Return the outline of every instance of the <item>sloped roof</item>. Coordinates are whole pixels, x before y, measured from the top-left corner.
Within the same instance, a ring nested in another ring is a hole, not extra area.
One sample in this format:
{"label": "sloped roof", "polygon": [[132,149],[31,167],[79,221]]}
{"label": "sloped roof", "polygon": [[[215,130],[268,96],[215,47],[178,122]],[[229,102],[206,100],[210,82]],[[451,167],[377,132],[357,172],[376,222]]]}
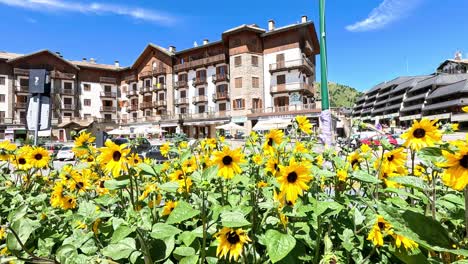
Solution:
{"label": "sloped roof", "polygon": [[171,57],[175,54],[171,52],[170,52],[166,49],[162,47],[152,43],[149,43],[145,48],[140,54],[130,68],[135,68],[141,59],[144,54],[150,49],[155,49],[170,57]]}
{"label": "sloped roof", "polygon": [[71,63],[80,67],[95,68],[97,69],[110,70],[118,71],[128,69],[128,67],[116,67],[115,65],[109,64],[101,64],[95,63],[88,61],[70,61]]}
{"label": "sloped roof", "polygon": [[291,24],[271,30],[266,32],[261,35],[263,37],[271,35],[282,32],[296,28],[297,28],[310,25],[314,25],[315,24],[311,21],[307,21],[307,22]]}
{"label": "sloped roof", "polygon": [[468,80],[463,80],[449,85],[440,87],[436,89],[429,95],[428,95],[427,99],[430,99],[442,97],[453,94],[468,92]]}
{"label": "sloped roof", "polygon": [[54,56],[60,60],[61,60],[76,69],[79,70],[79,67],[75,65],[69,61],[60,56],[54,52],[51,51],[46,49],[42,49],[44,50],[39,50],[39,51],[27,54],[13,58],[9,59],[7,62],[9,63],[14,62],[18,60],[23,59],[37,55],[41,53],[47,53]]}
{"label": "sloped roof", "polygon": [[241,25],[227,30],[222,33],[223,35],[225,34],[229,34],[237,32],[244,30],[248,30],[253,31],[258,33],[262,33],[266,32],[266,30],[261,28],[254,24],[250,25],[244,24]]}
{"label": "sloped roof", "polygon": [[468,74],[439,74],[419,81],[410,91],[410,92],[414,92],[415,91],[429,86],[436,85],[438,86],[451,84],[465,79],[468,79]]}
{"label": "sloped roof", "polygon": [[6,60],[13,59],[19,57],[24,55],[22,54],[12,53],[8,52],[0,51],[0,59],[4,59]]}

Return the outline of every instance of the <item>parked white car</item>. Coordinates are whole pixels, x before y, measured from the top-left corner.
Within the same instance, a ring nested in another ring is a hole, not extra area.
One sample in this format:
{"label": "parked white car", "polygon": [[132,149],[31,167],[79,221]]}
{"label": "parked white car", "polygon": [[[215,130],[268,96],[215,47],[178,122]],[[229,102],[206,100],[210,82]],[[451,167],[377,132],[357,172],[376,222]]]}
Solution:
{"label": "parked white car", "polygon": [[71,146],[63,146],[58,152],[56,158],[58,160],[73,160],[75,157]]}

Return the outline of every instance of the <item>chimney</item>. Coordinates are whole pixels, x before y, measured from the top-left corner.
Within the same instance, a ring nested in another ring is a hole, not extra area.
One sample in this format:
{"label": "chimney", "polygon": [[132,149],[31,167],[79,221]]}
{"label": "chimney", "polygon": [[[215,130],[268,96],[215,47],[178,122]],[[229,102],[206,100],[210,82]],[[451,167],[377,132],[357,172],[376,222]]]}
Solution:
{"label": "chimney", "polygon": [[302,16],[301,17],[301,23],[306,23],[307,21],[307,17],[308,16],[304,15]]}
{"label": "chimney", "polygon": [[56,51],[56,55],[57,55],[62,58],[63,57],[59,51]]}
{"label": "chimney", "polygon": [[174,53],[176,52],[176,47],[174,46],[169,46],[169,52]]}
{"label": "chimney", "polygon": [[193,47],[198,47],[198,43],[195,41],[194,40]]}
{"label": "chimney", "polygon": [[208,39],[204,39],[203,41],[203,45],[207,45],[209,42],[209,40]]}
{"label": "chimney", "polygon": [[82,58],[82,61],[85,62],[87,61],[87,58]]}
{"label": "chimney", "polygon": [[268,30],[271,31],[275,29],[275,21],[271,19],[271,20],[268,21]]}
{"label": "chimney", "polygon": [[89,62],[90,60],[90,63],[96,63],[96,60],[94,58],[90,58]]}
{"label": "chimney", "polygon": [[119,61],[117,59],[114,63],[114,66],[118,68],[120,67]]}

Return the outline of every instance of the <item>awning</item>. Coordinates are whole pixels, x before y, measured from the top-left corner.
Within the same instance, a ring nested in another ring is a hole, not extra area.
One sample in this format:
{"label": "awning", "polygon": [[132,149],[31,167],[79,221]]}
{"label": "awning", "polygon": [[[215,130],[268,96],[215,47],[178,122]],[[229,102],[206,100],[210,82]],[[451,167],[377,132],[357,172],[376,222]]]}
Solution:
{"label": "awning", "polygon": [[42,131],[38,131],[38,136],[41,137],[50,137],[51,135],[51,130],[44,130]]}
{"label": "awning", "polygon": [[206,121],[198,121],[192,122],[188,121],[184,121],[183,125],[189,125],[204,126],[220,124],[223,124],[230,121],[227,119],[224,120]]}
{"label": "awning", "polygon": [[450,115],[452,114],[449,113],[443,113],[445,114],[440,114],[427,116],[423,116],[423,117],[428,119],[431,120],[440,119],[438,120],[446,119],[450,119]]}
{"label": "awning", "polygon": [[16,130],[16,133],[21,132],[23,132],[20,134],[25,134],[27,130],[25,129],[27,128],[18,128],[12,127],[14,128],[7,128],[4,133],[7,134],[14,134]]}
{"label": "awning", "polygon": [[176,127],[179,125],[177,123],[173,123],[173,124],[168,123],[166,124],[160,124],[160,127]]}
{"label": "awning", "polygon": [[468,121],[468,113],[463,113],[461,114],[452,114],[451,119],[452,122],[455,121],[459,122],[463,122]]}
{"label": "awning", "polygon": [[64,128],[73,124],[75,124],[77,126],[84,128],[88,127],[94,122],[92,121],[69,121],[67,122],[63,122],[57,125],[59,126],[56,127],[60,128]]}
{"label": "awning", "polygon": [[417,114],[417,115],[404,116],[399,118],[401,120],[399,121],[404,121],[416,119],[420,119],[421,118],[421,114]]}
{"label": "awning", "polygon": [[257,131],[266,131],[274,129],[284,129],[288,127],[288,126],[292,124],[291,119],[271,119],[269,120],[262,120],[257,123],[252,129],[252,130]]}

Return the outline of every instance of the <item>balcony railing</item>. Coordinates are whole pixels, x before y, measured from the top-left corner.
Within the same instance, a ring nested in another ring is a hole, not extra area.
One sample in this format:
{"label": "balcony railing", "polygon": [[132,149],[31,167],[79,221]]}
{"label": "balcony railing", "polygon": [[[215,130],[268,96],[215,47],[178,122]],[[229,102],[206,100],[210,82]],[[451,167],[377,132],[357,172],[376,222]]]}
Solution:
{"label": "balcony railing", "polygon": [[14,68],[14,75],[20,75],[29,76],[29,69]]}
{"label": "balcony railing", "polygon": [[128,82],[126,83],[136,82],[137,80],[137,76],[135,74],[131,74],[123,77],[123,81]]}
{"label": "balcony railing", "polygon": [[153,85],[153,90],[156,91],[165,90],[166,88],[166,84],[162,83],[158,83]]}
{"label": "balcony railing", "polygon": [[146,101],[148,102],[142,102],[140,105],[140,109],[152,108],[153,106],[152,102]]}
{"label": "balcony railing", "polygon": [[315,72],[315,67],[308,59],[302,58],[302,59],[287,61],[280,61],[269,65],[269,69],[271,73],[280,71],[296,69],[301,69],[305,70],[308,74],[313,75]]}
{"label": "balcony railing", "polygon": [[254,114],[275,114],[284,113],[291,114],[298,113],[319,112],[320,112],[320,109],[317,109],[315,103],[310,103],[312,104],[299,104],[295,105],[277,106],[265,108],[261,108],[251,109],[251,113]]}
{"label": "balcony railing", "polygon": [[223,111],[212,112],[196,113],[191,113],[181,114],[181,117],[185,119],[205,119],[222,118],[229,117],[230,115],[230,110],[227,110]]}
{"label": "balcony railing", "polygon": [[153,70],[141,72],[139,75],[140,80],[141,79],[145,79],[158,76],[161,75],[165,75],[167,70],[166,71],[166,67],[160,67],[153,69]]}
{"label": "balcony railing", "polygon": [[27,108],[27,102],[16,102],[15,104],[16,108],[24,109]]}
{"label": "balcony railing", "polygon": [[178,105],[188,104],[189,102],[189,98],[185,97],[181,97],[183,98],[178,98],[175,100],[175,104]]}
{"label": "balcony railing", "polygon": [[113,106],[102,106],[101,109],[101,111],[106,112],[115,112],[117,108]]}
{"label": "balcony railing", "polygon": [[58,71],[54,70],[56,71],[51,71],[50,76],[51,74],[51,78],[57,79],[61,79],[72,80],[76,78],[76,75],[73,73],[65,73]]}
{"label": "balcony railing", "polygon": [[129,97],[138,96],[138,90],[128,90],[127,95],[125,96]]}
{"label": "balcony railing", "polygon": [[167,101],[165,100],[158,100],[154,102],[153,105],[156,108],[163,107],[167,106]]}
{"label": "balcony railing", "polygon": [[117,83],[117,79],[113,77],[100,77],[100,83],[116,84]]}
{"label": "balcony railing", "polygon": [[97,118],[97,122],[100,123],[110,123],[112,124],[117,122],[117,119],[113,118]]}
{"label": "balcony railing", "polygon": [[228,100],[229,98],[229,92],[227,91],[223,91],[225,92],[217,92],[213,94],[213,101],[224,100]]}
{"label": "balcony railing", "polygon": [[214,74],[213,76],[212,74],[212,79],[213,83],[215,83],[223,81],[229,81],[229,76],[226,74]]}
{"label": "balcony railing", "polygon": [[314,86],[303,82],[292,82],[294,83],[290,83],[275,85],[271,85],[270,90],[271,93],[281,93],[297,91],[308,91],[312,93],[314,93]]}
{"label": "balcony railing", "polygon": [[64,95],[74,95],[74,90],[72,89],[68,89],[62,88],[61,90],[60,88],[60,93]]}
{"label": "balcony railing", "polygon": [[180,64],[174,65],[174,71],[178,72],[181,71],[185,71],[189,69],[197,68],[206,66],[211,65],[222,62],[225,62],[225,54],[217,54],[219,55],[210,56],[205,58],[194,60]]}
{"label": "balcony railing", "polygon": [[15,90],[17,91],[15,92],[24,93],[29,93],[29,86],[25,86],[17,85]]}
{"label": "balcony railing", "polygon": [[108,97],[113,98],[117,96],[117,93],[115,92],[101,92],[101,97]]}
{"label": "balcony railing", "polygon": [[199,96],[194,96],[192,100],[193,105],[194,104],[203,102],[207,102],[208,100],[207,96],[203,95],[197,95]]}
{"label": "balcony railing", "polygon": [[193,81],[193,86],[202,85],[203,85],[207,84],[207,80],[205,76],[204,78],[194,78]]}
{"label": "balcony railing", "polygon": [[188,87],[188,82],[186,81],[177,81],[175,87],[176,89],[185,88],[183,87]]}
{"label": "balcony railing", "polygon": [[61,107],[62,110],[74,110],[75,108],[74,104],[63,104]]}
{"label": "balcony railing", "polygon": [[140,87],[140,94],[144,94],[153,92],[152,91],[152,88],[148,86],[146,87]]}
{"label": "balcony railing", "polygon": [[127,106],[127,112],[136,111],[138,110],[138,106],[136,103],[135,105],[131,105]]}
{"label": "balcony railing", "polygon": [[168,113],[165,113],[160,115],[162,121],[163,120],[177,120],[179,119],[179,115],[177,114],[175,114],[167,112]]}

